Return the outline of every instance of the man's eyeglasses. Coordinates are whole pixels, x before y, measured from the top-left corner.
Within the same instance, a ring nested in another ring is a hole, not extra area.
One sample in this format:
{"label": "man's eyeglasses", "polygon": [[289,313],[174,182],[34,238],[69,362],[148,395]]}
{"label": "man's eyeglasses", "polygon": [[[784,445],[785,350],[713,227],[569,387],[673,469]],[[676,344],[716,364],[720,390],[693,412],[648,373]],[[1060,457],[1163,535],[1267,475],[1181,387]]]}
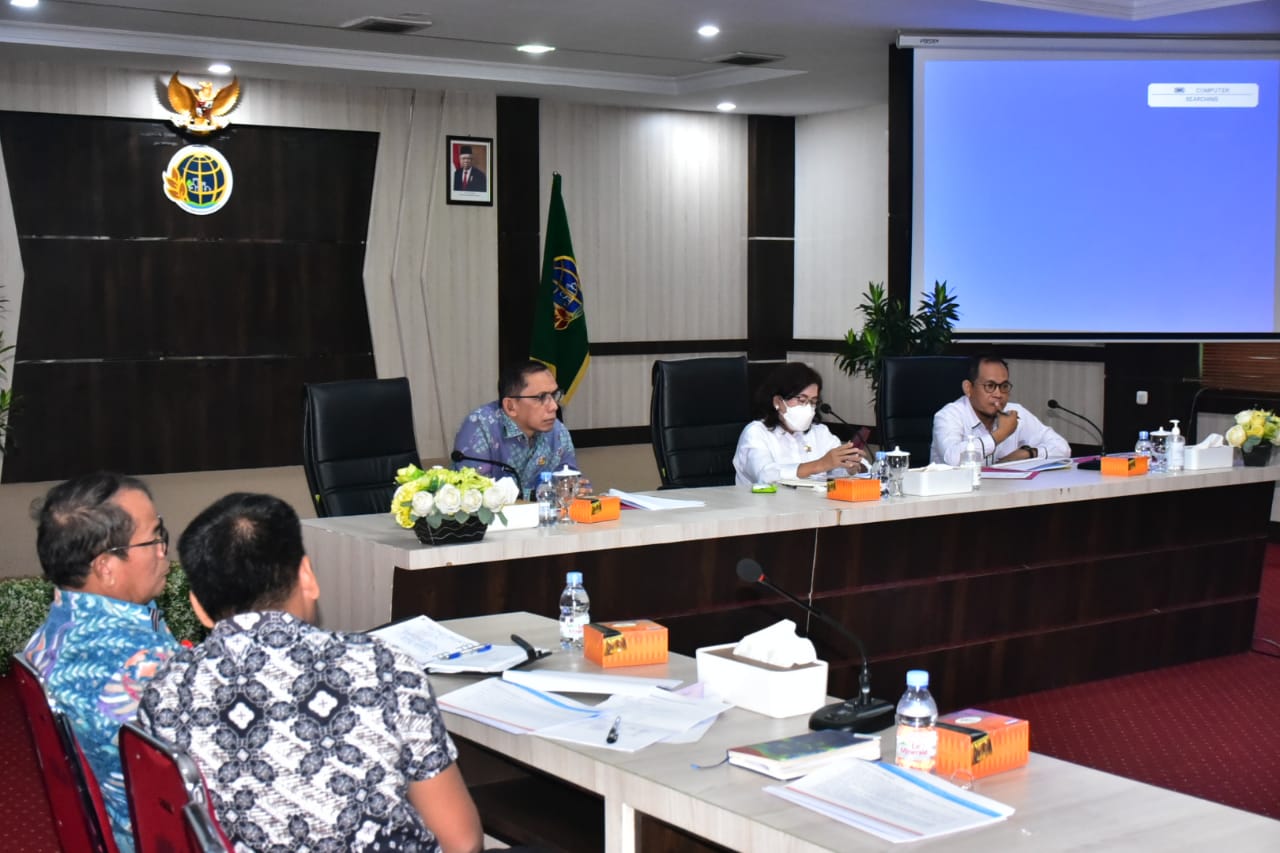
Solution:
{"label": "man's eyeglasses", "polygon": [[822,402],[821,397],[814,397],[812,398],[801,395],[788,398],[785,401],[789,407],[794,406],[800,406],[811,405],[816,409],[821,406]]}
{"label": "man's eyeglasses", "polygon": [[534,395],[507,395],[508,397],[516,399],[529,399],[537,401],[537,403],[544,406],[553,402],[558,405],[562,400],[564,395],[562,390],[558,389],[552,392],[544,392]]}
{"label": "man's eyeglasses", "polygon": [[114,554],[122,559],[127,558],[127,553],[130,549],[148,547],[160,546],[160,555],[164,556],[168,551],[170,539],[169,531],[165,528],[162,518],[159,521],[158,538],[128,545],[115,547],[106,549],[104,553]]}
{"label": "man's eyeglasses", "polygon": [[978,387],[990,395],[998,391],[1008,394],[1013,387],[1011,382],[1007,381],[1001,383],[997,383],[990,381],[977,383]]}

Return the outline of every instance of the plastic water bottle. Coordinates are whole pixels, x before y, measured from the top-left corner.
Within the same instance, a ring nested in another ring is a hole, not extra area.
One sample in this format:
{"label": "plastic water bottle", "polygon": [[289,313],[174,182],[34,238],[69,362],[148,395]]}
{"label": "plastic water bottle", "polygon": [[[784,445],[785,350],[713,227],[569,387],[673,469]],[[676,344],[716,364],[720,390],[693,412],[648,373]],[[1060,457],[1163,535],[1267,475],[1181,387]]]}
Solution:
{"label": "plastic water bottle", "polygon": [[897,706],[896,713],[897,730],[896,735],[896,764],[902,767],[930,772],[934,770],[937,754],[937,732],[935,726],[938,714],[937,705],[928,690],[929,674],[924,670],[909,670],[906,676],[907,688]]}
{"label": "plastic water bottle", "polygon": [[558,508],[554,485],[552,479],[552,471],[542,471],[539,476],[539,482],[535,492],[538,508],[539,526],[554,526],[558,521]]}
{"label": "plastic water bottle", "polygon": [[886,451],[880,450],[876,451],[872,468],[870,472],[870,477],[879,481],[881,485],[881,493],[885,492],[888,487],[888,476],[886,456]]}
{"label": "plastic water bottle", "polygon": [[981,487],[982,461],[982,455],[981,446],[976,436],[971,435],[967,438],[965,446],[959,458],[959,467],[971,469],[972,477],[972,483],[974,490]]}
{"label": "plastic water bottle", "polygon": [[583,642],[583,627],[590,621],[589,610],[589,597],[583,586],[582,572],[571,571],[566,574],[566,586],[560,597],[559,608],[560,636],[562,650],[581,650]]}
{"label": "plastic water bottle", "polygon": [[1186,441],[1180,432],[1179,419],[1171,419],[1172,426],[1168,440],[1167,453],[1167,469],[1170,473],[1183,471]]}
{"label": "plastic water bottle", "polygon": [[1140,430],[1138,434],[1138,439],[1134,450],[1135,456],[1141,456],[1150,458],[1153,454],[1153,446],[1148,431],[1144,430]]}

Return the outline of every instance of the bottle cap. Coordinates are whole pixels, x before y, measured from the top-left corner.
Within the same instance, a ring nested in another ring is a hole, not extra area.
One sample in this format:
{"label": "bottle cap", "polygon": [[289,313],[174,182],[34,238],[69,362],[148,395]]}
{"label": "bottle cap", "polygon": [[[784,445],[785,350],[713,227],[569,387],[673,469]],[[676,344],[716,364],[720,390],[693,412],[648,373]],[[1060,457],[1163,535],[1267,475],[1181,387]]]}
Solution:
{"label": "bottle cap", "polygon": [[1148,431],[1144,430],[1140,430],[1138,436],[1140,440],[1149,440],[1149,435]]}
{"label": "bottle cap", "polygon": [[1179,419],[1171,419],[1172,427],[1170,433],[1173,435],[1180,435],[1179,423]]}
{"label": "bottle cap", "polygon": [[906,680],[908,687],[917,688],[927,688],[929,683],[929,674],[927,670],[909,670],[906,675]]}
{"label": "bottle cap", "polygon": [[875,458],[878,460],[883,460],[886,455],[886,451],[880,450],[875,451]]}
{"label": "bottle cap", "polygon": [[566,573],[566,582],[571,585],[576,584],[581,584],[583,580],[583,574],[579,571],[571,571]]}
{"label": "bottle cap", "polygon": [[542,471],[539,475],[539,480],[543,483],[551,482],[553,475],[552,471]]}

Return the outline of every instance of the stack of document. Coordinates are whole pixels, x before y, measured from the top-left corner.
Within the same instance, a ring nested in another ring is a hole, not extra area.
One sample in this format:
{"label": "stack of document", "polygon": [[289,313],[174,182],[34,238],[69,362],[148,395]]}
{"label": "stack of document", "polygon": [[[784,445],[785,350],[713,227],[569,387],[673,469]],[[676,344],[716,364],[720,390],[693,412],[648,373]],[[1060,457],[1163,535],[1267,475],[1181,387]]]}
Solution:
{"label": "stack of document", "polygon": [[[593,706],[530,685],[528,676],[579,676],[570,689],[588,693],[590,674],[545,672],[527,673],[505,673],[503,679],[489,678],[440,696],[437,701],[442,709],[512,733],[529,734],[588,746],[631,752],[661,741],[683,742],[700,737],[721,713],[733,706],[718,701],[681,696],[656,686],[653,679],[638,679],[644,690],[626,689]],[[611,681],[625,681],[625,676],[598,676]]]}
{"label": "stack of document", "polygon": [[705,502],[698,500],[687,500],[657,497],[626,492],[611,488],[605,495],[619,498],[620,502],[634,508],[649,510],[659,510],[693,508],[705,506]]}
{"label": "stack of document", "polygon": [[377,629],[369,633],[409,654],[430,672],[445,674],[468,673],[498,673],[529,660],[529,652],[516,645],[487,644],[473,641],[447,628],[424,615]]}

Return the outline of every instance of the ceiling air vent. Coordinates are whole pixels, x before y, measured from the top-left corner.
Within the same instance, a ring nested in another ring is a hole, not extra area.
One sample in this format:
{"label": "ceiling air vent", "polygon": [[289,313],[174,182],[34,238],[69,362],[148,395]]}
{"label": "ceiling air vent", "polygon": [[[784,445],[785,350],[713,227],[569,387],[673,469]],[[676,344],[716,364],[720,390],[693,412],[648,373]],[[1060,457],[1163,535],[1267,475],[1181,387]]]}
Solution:
{"label": "ceiling air vent", "polygon": [[340,26],[344,29],[387,34],[410,34],[432,27],[432,21],[425,19],[397,18],[392,17],[371,16],[352,20]]}
{"label": "ceiling air vent", "polygon": [[739,51],[726,55],[713,58],[709,61],[716,63],[743,66],[755,66],[775,62],[785,58],[781,55],[777,55]]}

